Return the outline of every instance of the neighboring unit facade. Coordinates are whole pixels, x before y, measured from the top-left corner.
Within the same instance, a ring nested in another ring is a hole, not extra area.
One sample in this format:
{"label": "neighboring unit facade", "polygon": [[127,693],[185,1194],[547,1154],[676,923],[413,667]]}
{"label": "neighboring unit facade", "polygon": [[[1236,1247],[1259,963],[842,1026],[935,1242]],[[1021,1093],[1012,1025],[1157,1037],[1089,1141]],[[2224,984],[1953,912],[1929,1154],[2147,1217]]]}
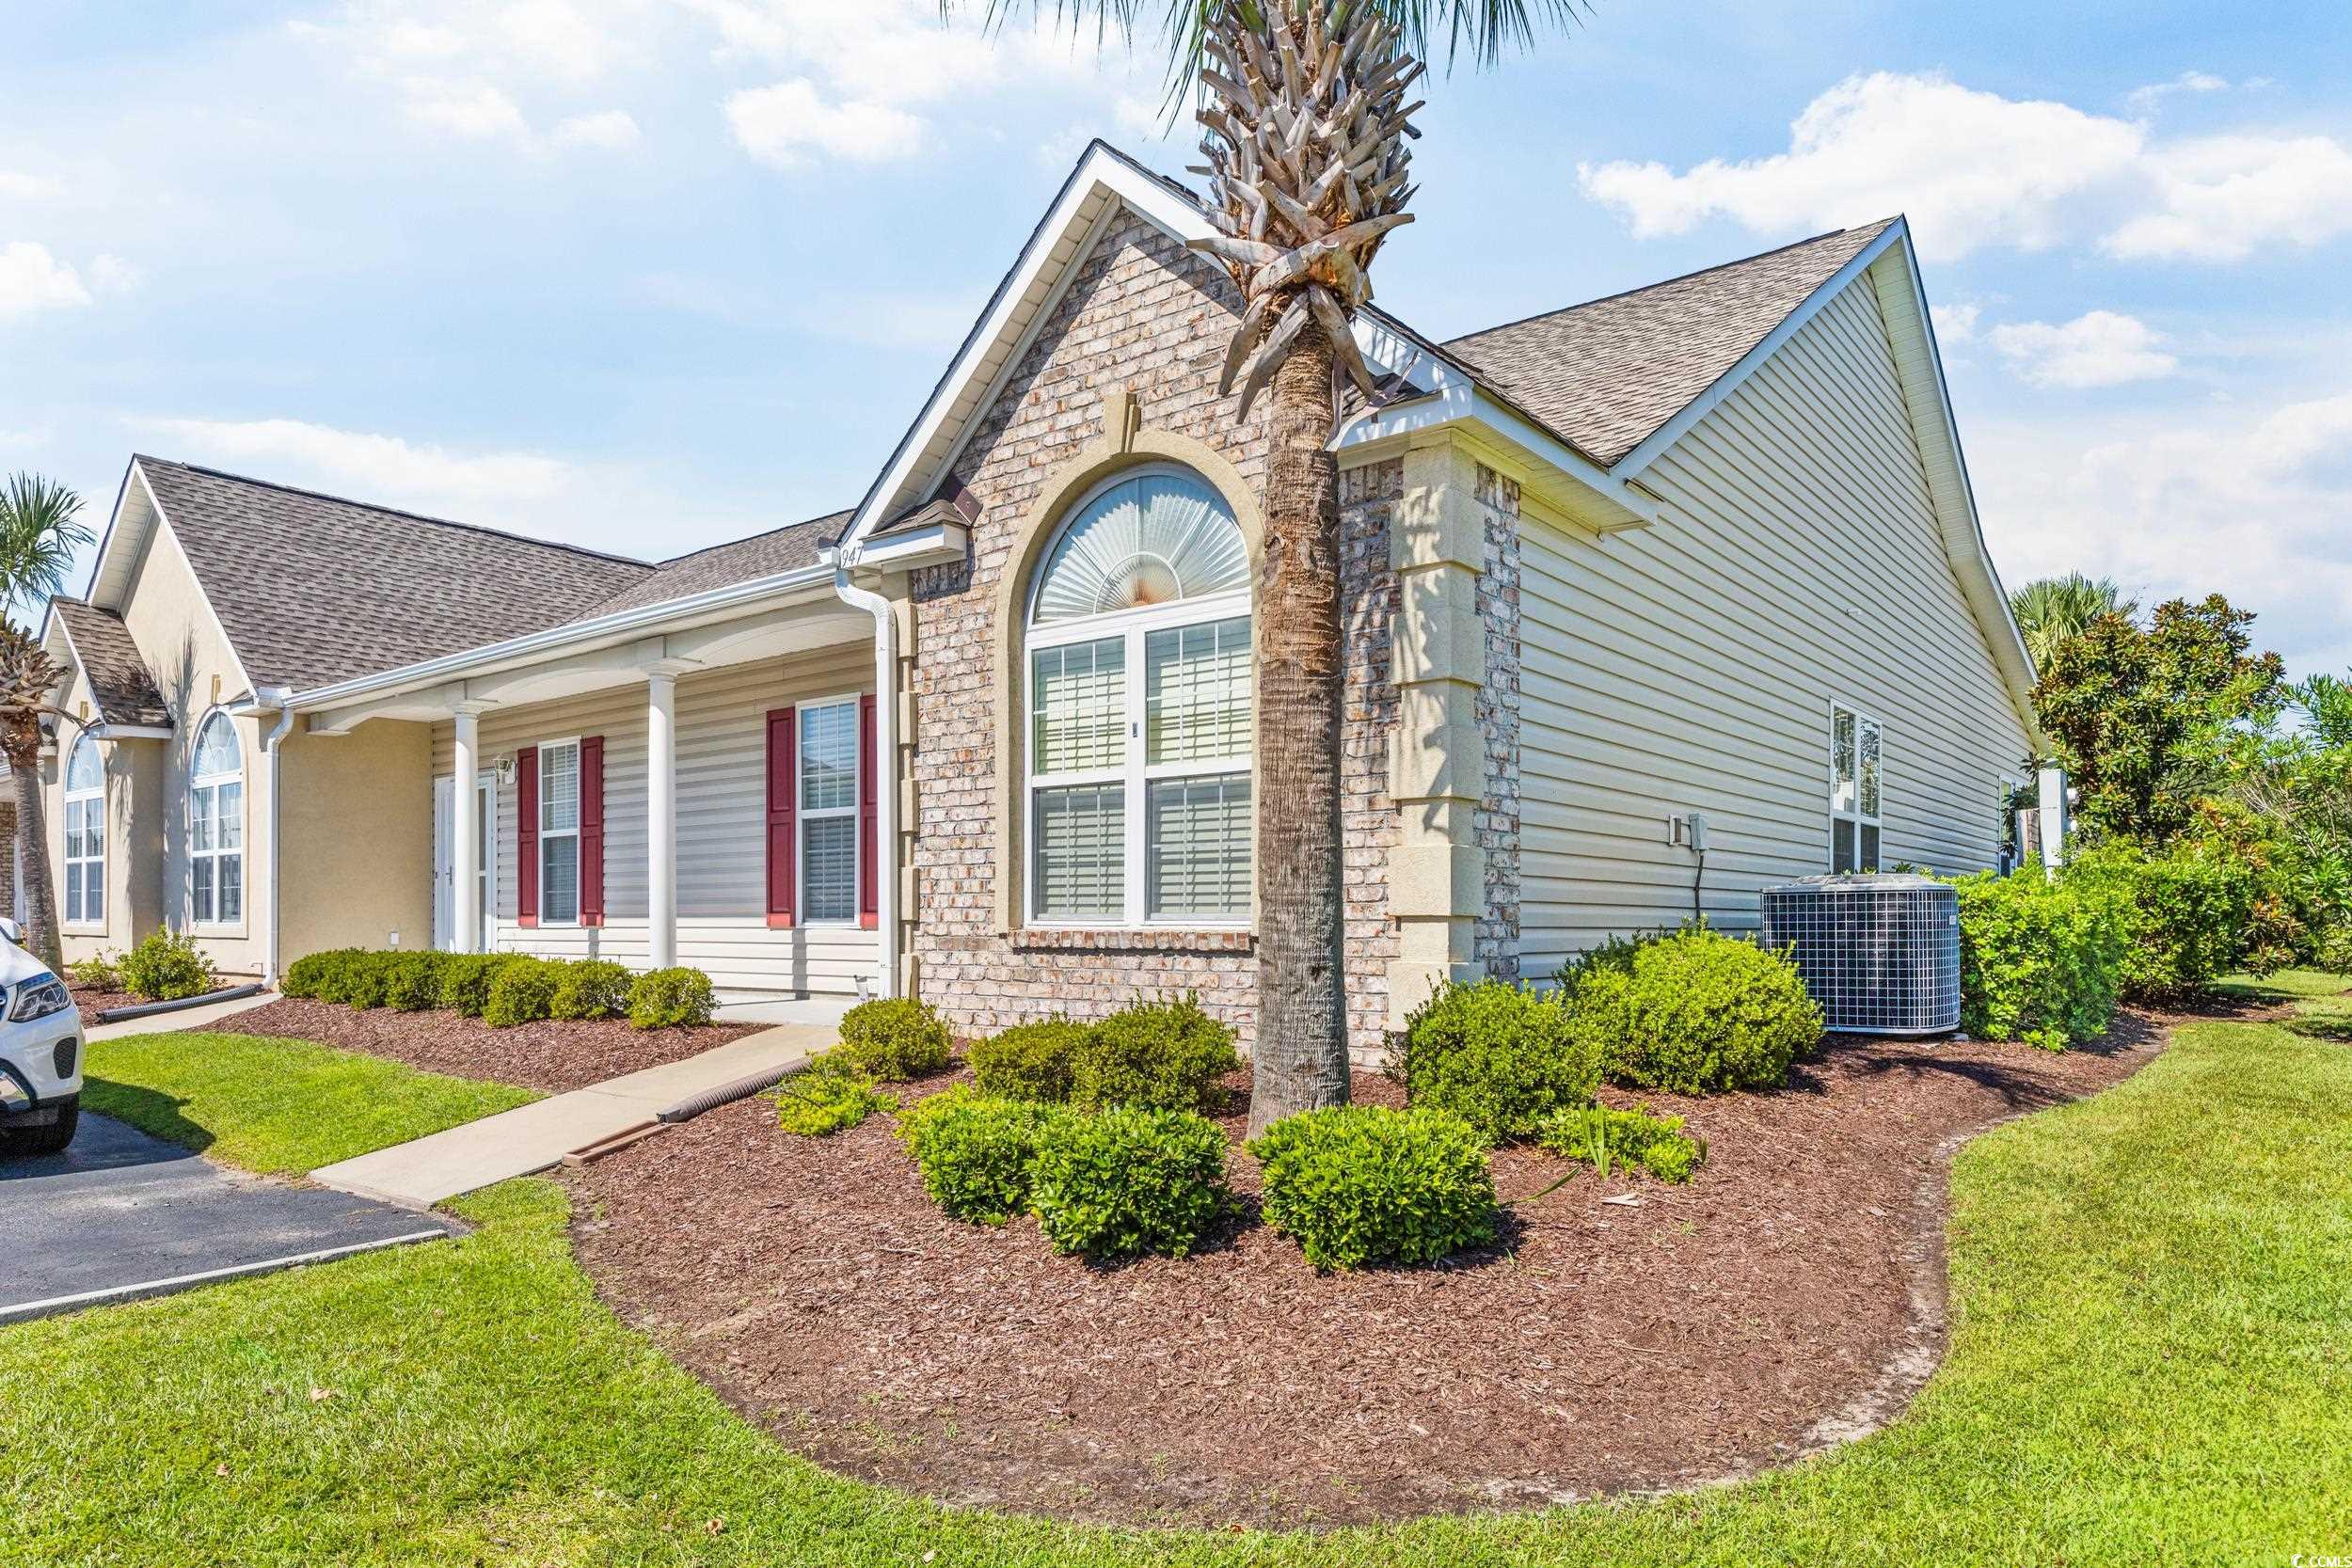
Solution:
{"label": "neighboring unit facade", "polygon": [[[1184,245],[1208,229],[1186,194],[1098,146],[1089,152],[868,494],[853,511],[653,566],[135,459],[87,604],[59,603],[47,636],[72,674],[50,803],[60,889],[104,885],[99,919],[66,917],[70,951],[118,944],[159,922],[195,929],[225,968],[257,971],[323,945],[435,942],[701,965],[730,991],[920,994],[968,1034],[1050,1013],[1099,1014],[1144,993],[1190,990],[1248,1035],[1255,1019],[1252,624],[1263,438],[1214,388],[1235,312],[1231,283]],[[1996,863],[2033,741],[2027,662],[1979,534],[1904,229],[1899,219],[1439,345],[1370,311],[1359,337],[1383,378],[1338,431],[1345,640],[1344,817],[1350,1041],[1372,1053],[1440,980],[1484,974],[1538,981],[1605,935],[1689,918],[1752,927],[1760,886],[1795,877],[1909,863],[1957,872]],[[229,838],[240,845],[238,924],[222,916]]]}

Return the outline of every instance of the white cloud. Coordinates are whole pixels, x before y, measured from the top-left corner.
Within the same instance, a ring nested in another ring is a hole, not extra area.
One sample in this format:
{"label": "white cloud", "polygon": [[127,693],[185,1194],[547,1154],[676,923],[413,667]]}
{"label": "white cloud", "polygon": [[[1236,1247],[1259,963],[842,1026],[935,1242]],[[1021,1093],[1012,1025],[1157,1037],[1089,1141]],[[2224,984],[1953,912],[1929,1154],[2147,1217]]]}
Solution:
{"label": "white cloud", "polygon": [[754,157],[781,168],[805,167],[820,154],[858,162],[879,162],[910,156],[919,150],[924,140],[925,123],[911,113],[884,104],[866,102],[824,103],[814,84],[803,78],[735,93],[725,101],[725,113],[736,141]]}
{"label": "white cloud", "polygon": [[532,70],[550,73],[570,83],[595,81],[606,69],[612,47],[600,20],[594,20],[567,0],[517,0],[496,9],[494,24],[517,62]]}
{"label": "white cloud", "polygon": [[518,106],[500,89],[485,82],[451,82],[413,77],[405,82],[404,112],[415,123],[469,139],[528,135],[529,127]]}
{"label": "white cloud", "polygon": [[2060,103],[2008,99],[1934,76],[1880,72],[1848,78],[1812,101],[1792,124],[1788,150],[1754,160],[1709,160],[1679,173],[1657,161],[1579,165],[1579,182],[1586,196],[1622,213],[1636,237],[1680,233],[1709,218],[1727,217],[1758,233],[1776,235],[1832,229],[1904,211],[1924,254],[1948,260],[1986,246],[2036,250],[2092,239],[2119,257],[2228,261],[2268,244],[2312,245],[2352,230],[2352,151],[2328,137],[2259,132],[2158,144],[2145,123],[2091,114]]}
{"label": "white cloud", "polygon": [[608,110],[571,117],[558,122],[551,137],[557,146],[617,150],[633,145],[640,139],[641,132],[636,120],[624,110]]}
{"label": "white cloud", "polygon": [[1951,303],[1934,306],[1931,309],[1933,326],[1940,345],[1947,346],[1975,341],[1983,308],[1977,303]]}
{"label": "white cloud", "polygon": [[145,269],[122,258],[109,253],[102,253],[93,258],[90,267],[90,286],[100,294],[119,294],[133,292],[144,284],[146,277]]}
{"label": "white cloud", "polygon": [[2190,69],[2168,82],[2146,85],[2134,89],[2127,96],[2127,102],[2143,112],[2153,110],[2166,98],[2178,94],[2206,94],[2227,90],[2231,85],[2225,78],[2207,72]]}
{"label": "white cloud", "polygon": [[32,241],[18,241],[0,245],[0,321],[46,309],[83,307],[92,304],[92,296],[73,267],[53,256],[45,245]]}
{"label": "white cloud", "polygon": [[46,198],[62,193],[62,183],[54,179],[15,170],[0,169],[0,197],[27,200]]}
{"label": "white cloud", "polygon": [[2095,309],[2062,325],[2033,322],[1994,325],[1990,334],[1992,344],[2024,379],[2035,385],[2073,388],[2099,388],[2167,376],[2178,368],[2177,357],[2162,349],[2165,337],[2133,316]]}
{"label": "white cloud", "polygon": [[413,444],[399,436],[341,430],[310,422],[278,419],[244,421],[174,418],[142,421],[144,428],[173,443],[179,455],[232,468],[261,469],[272,480],[308,484],[375,502],[459,515],[463,520],[483,520],[466,514],[512,503],[545,500],[562,492],[574,476],[569,466],[557,458],[532,451],[454,452],[434,444]]}

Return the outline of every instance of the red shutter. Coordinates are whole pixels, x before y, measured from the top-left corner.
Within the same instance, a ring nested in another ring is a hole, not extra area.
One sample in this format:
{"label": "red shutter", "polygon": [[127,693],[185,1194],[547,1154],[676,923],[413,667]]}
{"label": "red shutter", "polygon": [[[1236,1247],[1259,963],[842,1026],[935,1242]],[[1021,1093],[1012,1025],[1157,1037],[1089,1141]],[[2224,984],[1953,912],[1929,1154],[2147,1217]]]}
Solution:
{"label": "red shutter", "polygon": [[795,925],[796,710],[788,707],[769,712],[767,734],[767,823],[768,925],[772,927],[788,927]]}
{"label": "red shutter", "polygon": [[526,747],[517,752],[517,909],[519,925],[531,928],[538,925],[539,883],[539,752],[537,747]]}
{"label": "red shutter", "polygon": [[878,927],[878,862],[877,697],[868,692],[860,698],[859,777],[858,896],[859,925],[869,929]]}
{"label": "red shutter", "polygon": [[583,737],[580,744],[580,883],[581,925],[600,927],[605,922],[605,822],[603,781],[604,739],[600,735]]}

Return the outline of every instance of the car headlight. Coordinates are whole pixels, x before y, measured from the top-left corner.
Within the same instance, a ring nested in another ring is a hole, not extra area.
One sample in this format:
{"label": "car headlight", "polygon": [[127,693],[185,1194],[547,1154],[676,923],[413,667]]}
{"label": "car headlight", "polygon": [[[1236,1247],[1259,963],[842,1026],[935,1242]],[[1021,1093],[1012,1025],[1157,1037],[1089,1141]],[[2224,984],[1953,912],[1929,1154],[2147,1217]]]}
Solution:
{"label": "car headlight", "polygon": [[16,990],[8,1016],[9,1022],[24,1022],[50,1016],[72,1007],[73,1004],[69,990],[53,975],[44,974],[20,985]]}

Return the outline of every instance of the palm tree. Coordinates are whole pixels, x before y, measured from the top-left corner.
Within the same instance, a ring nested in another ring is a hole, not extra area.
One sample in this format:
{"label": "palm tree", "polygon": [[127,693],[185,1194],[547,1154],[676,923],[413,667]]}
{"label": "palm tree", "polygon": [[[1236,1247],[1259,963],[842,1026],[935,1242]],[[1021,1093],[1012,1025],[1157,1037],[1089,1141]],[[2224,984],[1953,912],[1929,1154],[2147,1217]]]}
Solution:
{"label": "palm tree", "polygon": [[2106,615],[2131,616],[2137,611],[2137,601],[2124,594],[2111,578],[2091,579],[2081,573],[2032,581],[2012,592],[2009,603],[2036,667],[2046,667],[2059,644],[2086,631],[2093,622]]}
{"label": "palm tree", "polygon": [[[1433,36],[1482,64],[1534,39],[1537,24],[1573,24],[1576,0],[1163,0],[1174,94],[1195,91],[1210,220],[1220,232],[1193,243],[1231,275],[1244,306],[1224,362],[1220,391],[1238,389],[1237,423],[1263,393],[1267,401],[1263,553],[1254,629],[1259,721],[1259,1016],[1249,1124],[1252,1135],[1285,1115],[1347,1101],[1340,767],[1343,678],[1337,463],[1327,446],[1338,419],[1341,372],[1368,391],[1372,378],[1356,347],[1350,320],[1372,294],[1368,270],[1386,235],[1409,221],[1410,89]],[[991,24],[1023,11],[1133,33],[1148,0],[985,0]]]}
{"label": "palm tree", "polygon": [[[33,636],[9,622],[0,624],[0,754],[6,757],[14,791],[30,950],[55,970],[62,964],[54,885],[47,847],[44,800],[39,769],[41,717],[52,710],[48,696],[63,674]],[[83,502],[72,488],[29,473],[17,472],[0,493],[0,610],[28,612],[59,592],[77,550],[91,542],[91,532],[76,519]]]}

